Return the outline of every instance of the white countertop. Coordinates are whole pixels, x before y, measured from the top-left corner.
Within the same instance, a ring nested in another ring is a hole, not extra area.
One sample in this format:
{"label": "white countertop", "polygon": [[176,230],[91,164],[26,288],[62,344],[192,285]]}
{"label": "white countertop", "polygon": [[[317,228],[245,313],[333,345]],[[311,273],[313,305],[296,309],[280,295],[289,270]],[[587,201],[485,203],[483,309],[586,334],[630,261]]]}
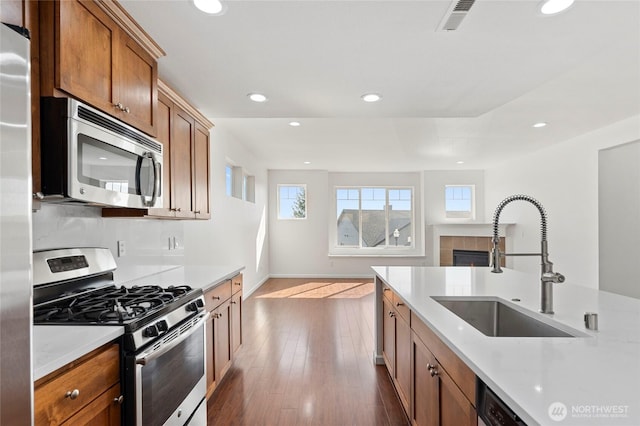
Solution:
{"label": "white countertop", "polygon": [[245,266],[188,266],[180,267],[128,281],[118,283],[118,285],[123,285],[128,287],[136,285],[158,285],[163,287],[171,285],[188,285],[194,288],[200,288],[205,291],[226,280],[231,278],[245,269]]}
{"label": "white countertop", "polygon": [[[122,326],[98,326],[34,325],[33,330],[32,350],[33,354],[33,381],[37,380],[97,348],[117,338],[123,334],[124,330]],[[227,279],[231,278],[243,270],[245,266],[188,266],[176,268],[128,281],[115,283],[119,285],[129,286],[149,284],[163,286],[176,285],[188,285],[194,288],[201,288],[205,291]]]}
{"label": "white countertop", "polygon": [[[640,425],[640,300],[569,284],[554,284],[554,315],[539,314],[540,300],[540,282],[538,276],[507,270],[502,274],[492,274],[488,268],[402,267],[373,267],[377,276],[392,288],[419,317],[501,398],[529,425]],[[516,304],[531,311],[537,318],[552,319],[581,333],[587,337],[565,338],[514,338],[485,336],[463,320],[432,299],[431,296],[496,296],[509,302],[514,298],[521,299]],[[568,415],[561,421],[554,421],[549,414],[549,408],[554,402],[566,405]],[[599,331],[585,330],[583,316],[586,311],[598,313]]]}
{"label": "white countertop", "polygon": [[56,325],[34,325],[33,330],[33,380],[35,381],[58,369],[80,357],[121,336],[124,330],[122,326],[78,326]]}

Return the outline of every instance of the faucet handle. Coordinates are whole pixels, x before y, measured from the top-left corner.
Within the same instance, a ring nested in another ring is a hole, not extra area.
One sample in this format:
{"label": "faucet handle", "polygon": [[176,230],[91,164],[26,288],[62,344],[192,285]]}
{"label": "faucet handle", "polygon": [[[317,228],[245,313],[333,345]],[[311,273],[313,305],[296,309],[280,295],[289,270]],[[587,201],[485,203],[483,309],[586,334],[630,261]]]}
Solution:
{"label": "faucet handle", "polygon": [[542,281],[544,282],[561,283],[565,282],[565,276],[560,273],[547,272],[547,273],[542,274]]}

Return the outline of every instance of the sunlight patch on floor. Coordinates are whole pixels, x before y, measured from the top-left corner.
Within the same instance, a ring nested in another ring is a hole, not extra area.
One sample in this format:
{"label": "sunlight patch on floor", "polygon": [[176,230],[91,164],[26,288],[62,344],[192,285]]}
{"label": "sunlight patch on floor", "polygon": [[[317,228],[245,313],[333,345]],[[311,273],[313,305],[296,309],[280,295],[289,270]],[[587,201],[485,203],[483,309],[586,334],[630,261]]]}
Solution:
{"label": "sunlight patch on floor", "polygon": [[374,284],[371,282],[337,282],[333,283],[321,282],[307,282],[284,289],[257,296],[259,298],[353,298],[361,298],[374,292]]}

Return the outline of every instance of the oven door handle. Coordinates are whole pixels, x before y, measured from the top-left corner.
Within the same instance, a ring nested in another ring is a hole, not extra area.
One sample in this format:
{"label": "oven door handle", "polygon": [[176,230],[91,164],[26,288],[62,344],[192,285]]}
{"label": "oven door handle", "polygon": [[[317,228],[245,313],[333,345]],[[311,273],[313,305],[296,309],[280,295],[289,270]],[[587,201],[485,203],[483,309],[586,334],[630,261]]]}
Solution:
{"label": "oven door handle", "polygon": [[135,357],[135,363],[139,365],[144,366],[150,361],[168,352],[187,338],[193,333],[199,330],[202,325],[208,320],[210,315],[209,312],[203,312],[200,316],[197,322],[193,324],[189,331],[184,333],[159,349],[141,353]]}

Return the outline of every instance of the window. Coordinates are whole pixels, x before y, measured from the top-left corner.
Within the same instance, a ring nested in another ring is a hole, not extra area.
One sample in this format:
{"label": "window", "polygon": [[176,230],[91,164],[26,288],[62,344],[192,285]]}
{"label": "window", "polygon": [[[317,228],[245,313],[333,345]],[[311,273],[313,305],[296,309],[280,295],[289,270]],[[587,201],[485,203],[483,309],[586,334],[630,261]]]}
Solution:
{"label": "window", "polygon": [[233,166],[227,164],[225,167],[226,192],[227,197],[228,196],[232,196],[233,194]]}
{"label": "window", "polygon": [[475,189],[475,185],[447,185],[445,188],[445,209],[447,218],[464,218],[475,219],[475,201],[474,197]]}
{"label": "window", "polygon": [[278,219],[306,219],[307,215],[306,204],[306,185],[278,185]]}
{"label": "window", "polygon": [[343,247],[365,248],[370,247],[386,248],[391,247],[413,247],[413,188],[371,187],[336,187],[337,225],[337,245]]}

